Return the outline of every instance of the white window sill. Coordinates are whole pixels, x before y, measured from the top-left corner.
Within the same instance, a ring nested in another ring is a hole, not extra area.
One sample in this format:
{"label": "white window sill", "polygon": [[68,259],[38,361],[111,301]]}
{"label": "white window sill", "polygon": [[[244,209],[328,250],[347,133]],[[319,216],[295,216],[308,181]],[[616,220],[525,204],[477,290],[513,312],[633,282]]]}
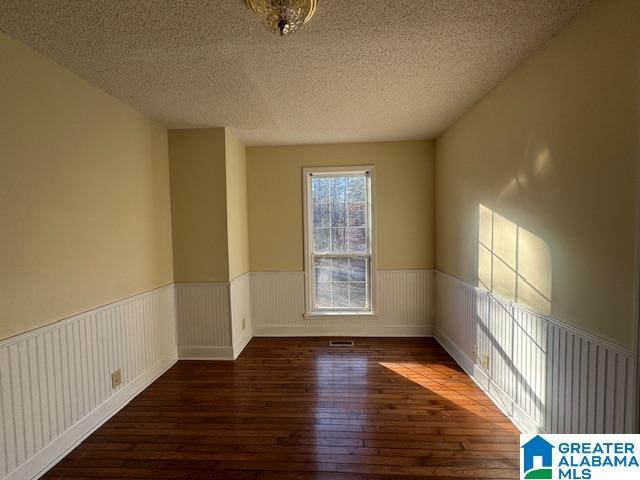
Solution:
{"label": "white window sill", "polygon": [[329,311],[325,312],[321,311],[319,312],[312,312],[303,314],[303,318],[306,320],[323,320],[323,319],[339,317],[345,320],[368,320],[377,318],[377,314],[374,312],[367,312],[347,311],[337,312]]}

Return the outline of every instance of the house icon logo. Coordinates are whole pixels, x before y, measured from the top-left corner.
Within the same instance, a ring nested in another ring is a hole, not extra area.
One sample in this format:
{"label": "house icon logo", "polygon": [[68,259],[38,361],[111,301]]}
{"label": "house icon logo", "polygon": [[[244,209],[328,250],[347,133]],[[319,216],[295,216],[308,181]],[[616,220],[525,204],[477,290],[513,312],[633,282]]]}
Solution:
{"label": "house icon logo", "polygon": [[553,475],[553,452],[554,446],[542,437],[538,434],[520,447],[523,449],[522,462],[522,479],[541,479],[552,480]]}

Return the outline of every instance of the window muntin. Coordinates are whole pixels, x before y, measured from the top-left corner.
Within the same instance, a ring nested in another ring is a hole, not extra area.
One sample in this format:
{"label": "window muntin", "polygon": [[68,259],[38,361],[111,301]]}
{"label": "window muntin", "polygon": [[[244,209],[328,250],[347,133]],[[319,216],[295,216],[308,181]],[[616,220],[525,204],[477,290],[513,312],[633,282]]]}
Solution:
{"label": "window muntin", "polygon": [[306,171],[307,233],[307,285],[308,311],[313,312],[370,312],[372,308],[372,297],[371,274],[372,267],[371,202],[371,177],[370,170],[353,170],[337,171]]}

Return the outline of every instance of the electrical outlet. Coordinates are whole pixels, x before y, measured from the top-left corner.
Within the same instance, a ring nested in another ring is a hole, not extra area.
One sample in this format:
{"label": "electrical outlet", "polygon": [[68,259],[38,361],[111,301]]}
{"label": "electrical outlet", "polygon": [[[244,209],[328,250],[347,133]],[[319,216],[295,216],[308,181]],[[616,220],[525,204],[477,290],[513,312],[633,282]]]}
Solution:
{"label": "electrical outlet", "polygon": [[122,373],[121,369],[118,369],[111,374],[111,377],[112,389],[114,389],[122,384]]}
{"label": "electrical outlet", "polygon": [[488,354],[484,354],[482,358],[482,365],[484,369],[484,370],[488,371],[489,369],[489,356]]}
{"label": "electrical outlet", "polygon": [[242,329],[245,330],[246,326],[246,320],[243,316],[242,321]]}

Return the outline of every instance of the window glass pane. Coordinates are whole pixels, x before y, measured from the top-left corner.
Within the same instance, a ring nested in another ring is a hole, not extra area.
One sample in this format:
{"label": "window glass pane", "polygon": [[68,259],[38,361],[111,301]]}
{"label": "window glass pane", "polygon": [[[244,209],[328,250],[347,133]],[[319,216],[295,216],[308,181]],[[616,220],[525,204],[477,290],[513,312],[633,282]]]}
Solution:
{"label": "window glass pane", "polygon": [[315,276],[316,282],[329,282],[332,280],[331,263],[331,259],[327,258],[315,258]]}
{"label": "window glass pane", "polygon": [[366,178],[363,176],[359,176],[357,177],[348,177],[348,202],[366,202]]}
{"label": "window glass pane", "polygon": [[331,200],[331,178],[316,177],[312,177],[312,184],[313,200],[314,204],[321,203],[329,203]]}
{"label": "window glass pane", "polygon": [[343,258],[333,259],[332,264],[332,281],[345,281],[349,280],[349,259]]}
{"label": "window glass pane", "polygon": [[347,253],[347,248],[346,229],[342,228],[331,228],[331,253]]}
{"label": "window glass pane", "polygon": [[348,226],[366,226],[366,203],[355,203],[357,204],[349,203],[348,206]]}
{"label": "window glass pane", "polygon": [[316,303],[314,308],[327,309],[366,309],[369,305],[367,297],[368,285],[368,258],[321,257],[314,260],[315,292]]}
{"label": "window glass pane", "polygon": [[349,273],[349,280],[354,281],[364,282],[366,279],[366,266],[367,260],[364,258],[357,259],[349,259],[350,266]]}
{"label": "window glass pane", "polygon": [[331,248],[331,229],[327,228],[314,228],[314,247],[315,253],[329,253]]}
{"label": "window glass pane", "polygon": [[331,199],[332,203],[345,203],[347,200],[347,183],[348,177],[336,177],[331,179],[332,185],[332,197]]}
{"label": "window glass pane", "polygon": [[349,307],[349,299],[348,282],[342,282],[336,283],[335,281],[332,285],[332,299],[333,307]]}
{"label": "window glass pane", "polygon": [[332,203],[331,206],[331,227],[345,227],[346,225],[347,204],[343,203]]}
{"label": "window glass pane", "polygon": [[316,284],[316,306],[319,308],[332,308],[331,293],[331,282],[320,282]]}
{"label": "window glass pane", "polygon": [[330,227],[330,204],[314,204],[314,227]]}
{"label": "window glass pane", "polygon": [[363,281],[358,283],[350,283],[350,307],[355,308],[362,308],[367,306],[366,295],[366,285]]}
{"label": "window glass pane", "polygon": [[367,253],[367,247],[366,228],[349,228],[348,233],[349,249],[350,253]]}

